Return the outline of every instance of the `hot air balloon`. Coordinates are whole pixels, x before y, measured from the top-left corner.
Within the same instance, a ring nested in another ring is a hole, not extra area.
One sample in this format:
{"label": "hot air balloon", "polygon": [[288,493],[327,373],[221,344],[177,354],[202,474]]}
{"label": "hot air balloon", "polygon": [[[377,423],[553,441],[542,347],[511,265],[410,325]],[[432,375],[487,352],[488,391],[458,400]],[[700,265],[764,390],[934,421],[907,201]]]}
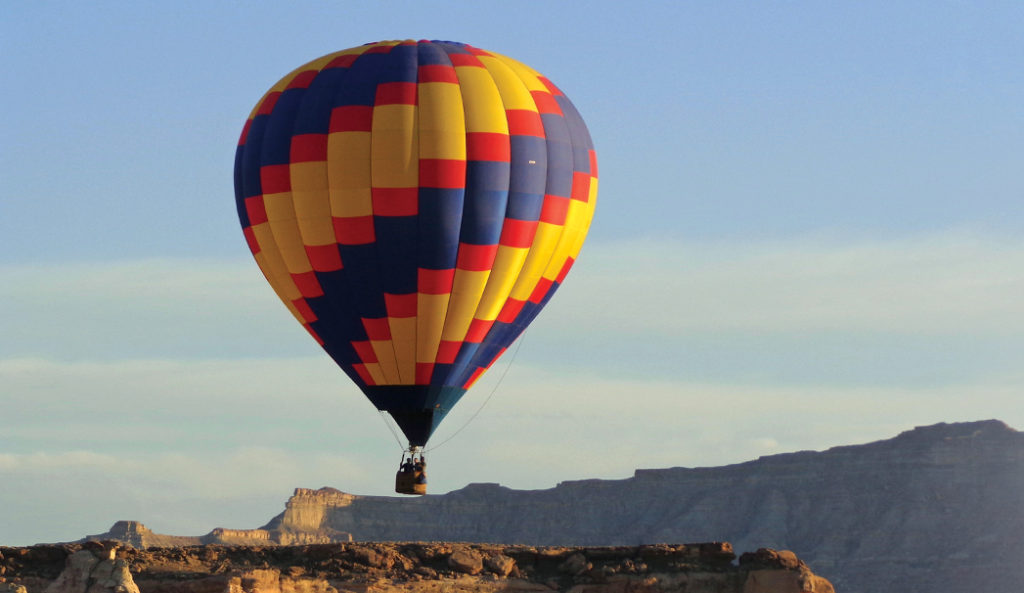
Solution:
{"label": "hot air balloon", "polygon": [[593,215],[597,188],[597,166],[593,145],[582,118],[564,93],[540,73],[513,59],[461,43],[446,41],[382,41],[332,53],[299,67],[279,81],[256,104],[241,133],[235,160],[235,189],[238,214],[246,240],[263,274],[290,312],[379,410],[388,412],[408,439],[410,457],[420,451],[445,415],[539,313],[563,281],[579,253]]}

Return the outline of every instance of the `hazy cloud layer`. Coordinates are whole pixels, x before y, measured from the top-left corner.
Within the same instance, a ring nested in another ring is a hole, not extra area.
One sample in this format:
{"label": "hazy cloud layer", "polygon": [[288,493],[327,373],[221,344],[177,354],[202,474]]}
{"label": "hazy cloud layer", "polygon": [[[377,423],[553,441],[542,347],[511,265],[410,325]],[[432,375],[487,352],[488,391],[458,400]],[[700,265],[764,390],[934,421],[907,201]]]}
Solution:
{"label": "hazy cloud layer", "polygon": [[[431,488],[438,493],[485,480],[520,488],[548,488],[565,479],[628,477],[636,467],[701,466],[738,462],[766,454],[870,441],[928,423],[998,418],[1024,429],[1020,405],[1024,242],[951,234],[895,241],[802,240],[728,245],[656,241],[590,245],[573,275],[530,333],[506,376],[503,359],[451,414],[432,442]],[[103,531],[116,519],[138,519],[158,530],[200,534],[214,527],[256,527],[279,511],[292,488],[329,486],[364,494],[387,494],[400,448],[375,410],[295,324],[250,261],[158,261],[3,268],[0,385],[0,506],[17,511],[0,515],[6,545],[70,539]],[[444,440],[461,429],[493,392],[493,398],[451,443]]]}
{"label": "hazy cloud layer", "polygon": [[[855,241],[821,238],[742,243],[652,240],[590,245],[551,308],[558,313],[545,312],[540,331],[584,331],[672,337],[692,332],[832,332],[937,335],[1020,335],[1024,323],[1024,240],[951,233],[896,240]],[[0,342],[0,356],[56,356],[74,359],[141,357],[262,356],[272,353],[311,354],[316,346],[304,347],[305,335],[287,314],[250,260],[149,260],[99,264],[79,263],[0,267],[5,335]]]}
{"label": "hazy cloud layer", "polygon": [[[314,358],[271,361],[137,361],[90,364],[7,361],[0,369],[0,381],[27,397],[5,398],[0,427],[0,506],[18,511],[1,515],[0,528],[10,545],[70,539],[102,531],[118,519],[138,519],[160,532],[202,534],[217,526],[247,528],[259,526],[280,510],[292,488],[330,486],[360,494],[388,494],[400,447],[354,388],[339,385],[336,371]],[[1024,419],[1018,405],[1020,379],[998,383],[949,386],[939,389],[767,386],[661,381],[623,381],[596,373],[584,379],[517,363],[500,384],[490,376],[456,408],[435,438],[430,456],[432,491],[445,492],[472,482],[497,482],[515,488],[546,488],[568,479],[629,477],[635,468],[720,465],[774,453],[857,443],[888,437],[919,424],[998,417],[1020,428]]]}
{"label": "hazy cloud layer", "polygon": [[[578,265],[585,271],[575,274],[563,289],[583,312],[601,312],[588,320],[589,327],[627,332],[672,334],[689,331],[724,331],[747,330],[782,332],[831,331],[942,334],[1020,333],[1024,328],[1024,248],[1024,240],[984,238],[967,233],[951,233],[890,240],[842,240],[821,236],[784,241],[691,243],[669,240],[649,240],[587,246]],[[563,316],[576,323],[576,307],[561,307]]]}

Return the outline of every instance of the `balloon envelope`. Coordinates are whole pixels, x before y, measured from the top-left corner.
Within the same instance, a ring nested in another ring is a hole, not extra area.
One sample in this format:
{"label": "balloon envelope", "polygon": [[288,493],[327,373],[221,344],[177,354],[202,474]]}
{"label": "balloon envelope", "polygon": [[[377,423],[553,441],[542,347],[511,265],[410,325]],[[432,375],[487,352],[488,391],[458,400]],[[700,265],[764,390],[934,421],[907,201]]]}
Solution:
{"label": "balloon envelope", "polygon": [[296,69],[271,88],[249,115],[237,148],[235,170],[236,207],[248,244],[266,278],[288,309],[378,408],[391,413],[413,446],[423,446],[445,414],[545,306],[576,260],[592,218],[597,188],[597,164],[589,132],[569,99],[545,77],[515,60],[464,44],[445,41],[385,41],[331,53]]}

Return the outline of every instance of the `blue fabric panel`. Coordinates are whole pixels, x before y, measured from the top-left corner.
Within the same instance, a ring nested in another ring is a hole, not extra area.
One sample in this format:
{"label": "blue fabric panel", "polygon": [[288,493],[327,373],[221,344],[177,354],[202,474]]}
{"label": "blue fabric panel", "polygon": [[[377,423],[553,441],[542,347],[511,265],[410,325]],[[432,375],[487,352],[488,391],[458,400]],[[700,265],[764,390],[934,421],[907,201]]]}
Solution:
{"label": "blue fabric panel", "polygon": [[469,376],[475,371],[475,367],[470,370],[467,366],[480,348],[481,343],[463,342],[456,357],[449,375],[445,379],[445,385],[459,386],[463,385]]}
{"label": "blue fabric panel", "polygon": [[269,115],[258,115],[252,120],[242,156],[242,169],[243,197],[251,197],[263,194],[260,176],[260,148],[263,142],[264,133],[269,119]]}
{"label": "blue fabric panel", "polygon": [[489,245],[498,243],[507,205],[510,163],[494,161],[467,161],[467,173],[465,206],[462,219],[461,241],[472,244]]}
{"label": "blue fabric panel", "polygon": [[329,130],[330,118],[335,90],[343,84],[349,68],[330,68],[319,72],[310,84],[302,101],[294,126],[294,134],[327,134]]}
{"label": "blue fabric panel", "polygon": [[510,163],[499,161],[475,161],[471,160],[466,162],[466,182],[467,200],[472,200],[474,192],[493,190],[508,192],[510,180]]}
{"label": "blue fabric panel", "polygon": [[[350,297],[356,312],[357,322],[362,322],[357,318],[377,319],[386,317],[387,313],[380,281],[376,243],[358,245],[339,245],[347,282],[343,289]],[[333,107],[352,105],[372,106],[375,101],[379,71],[386,58],[386,54],[366,53],[358,56],[348,69],[338,69],[345,72],[344,77],[334,80],[340,83],[335,89],[331,102]]]}
{"label": "blue fabric panel", "polygon": [[542,209],[547,177],[547,145],[545,139],[527,136],[511,136],[511,155],[510,186],[506,217],[521,220],[538,220]]}
{"label": "blue fabric panel", "polygon": [[453,364],[439,363],[435,363],[433,373],[431,379],[431,385],[443,385],[446,379],[450,377],[452,369],[454,366]]}
{"label": "blue fabric panel", "polygon": [[290,163],[290,150],[293,127],[299,106],[306,89],[302,88],[293,88],[283,92],[278,99],[271,114],[262,144],[261,159],[261,165],[281,165]]}
{"label": "blue fabric panel", "polygon": [[[452,384],[463,385],[477,369],[483,367],[492,360],[504,348],[511,344],[519,333],[512,324],[500,324],[505,327],[498,328],[495,338],[488,337],[474,353],[473,358],[467,361],[467,365],[461,373],[457,383]],[[492,327],[492,332],[496,328]],[[499,322],[494,325],[497,326]]]}
{"label": "blue fabric panel", "polygon": [[376,248],[380,272],[381,286],[384,292],[395,294],[417,293],[417,218],[413,216],[374,216],[375,233],[377,237]]}
{"label": "blue fabric panel", "polygon": [[387,315],[379,277],[376,247],[373,243],[362,245],[340,245],[339,247],[347,274],[349,290],[354,291],[353,300],[360,315],[365,318],[373,319],[386,317]]}
{"label": "blue fabric panel", "polygon": [[[350,287],[351,281],[349,272],[345,268],[330,272],[314,272],[324,292],[324,296],[315,298],[307,298],[306,302],[317,316],[318,321],[313,323],[313,327],[324,341],[329,344],[338,341],[363,341],[368,339],[365,329],[360,320],[354,294]],[[347,363],[357,363],[362,361],[356,357]]]}
{"label": "blue fabric panel", "polygon": [[460,240],[466,243],[478,245],[490,245],[497,244],[500,238],[506,210],[508,195],[506,191],[479,191],[473,193],[467,192],[467,198],[464,208]]}
{"label": "blue fabric panel", "polygon": [[450,41],[434,41],[433,43],[437,45],[449,55],[458,53],[465,54],[471,53],[465,48],[465,43]]}
{"label": "blue fabric panel", "polygon": [[464,394],[465,390],[457,386],[433,386],[411,385],[385,386],[365,386],[360,383],[362,390],[378,410],[387,411],[394,418],[412,445],[423,446],[445,416]]}
{"label": "blue fabric panel", "polygon": [[[506,324],[496,321],[483,342],[479,344],[465,343],[461,349],[454,365],[458,367],[447,379],[448,384],[461,386],[470,378],[477,368],[483,367],[495,357],[501,349],[506,347],[517,337],[520,332],[513,324]],[[469,357],[463,360],[462,356],[464,351],[468,352]],[[472,349],[466,348],[473,345]]]}
{"label": "blue fabric panel", "polygon": [[339,365],[350,366],[361,362],[351,342],[339,336],[338,328],[330,326],[334,319],[326,318],[327,319],[318,320],[310,324],[311,328],[323,339],[324,343],[323,347]]}
{"label": "blue fabric panel", "polygon": [[382,54],[384,58],[381,71],[377,83],[394,82],[406,82],[415,83],[417,79],[417,47],[413,45],[396,45],[386,54]]}
{"label": "blue fabric panel", "polygon": [[590,151],[594,148],[589,133],[582,119],[570,101],[565,96],[559,96],[558,101],[560,106],[563,111],[570,134],[573,147],[574,171],[590,173]]}
{"label": "blue fabric panel", "polygon": [[531,194],[515,192],[510,192],[506,214],[507,218],[529,221],[534,221],[539,219],[543,204],[543,194]]}
{"label": "blue fabric panel", "polygon": [[539,314],[558,287],[558,283],[553,283],[551,288],[545,297],[539,304],[527,302],[513,323],[509,324],[499,322],[495,322],[482,344],[480,349],[475,352],[473,357],[459,373],[457,378],[449,379],[452,385],[463,385],[470,377],[475,370],[488,364],[500,351],[513,343]]}
{"label": "blue fabric panel", "polygon": [[589,150],[574,143],[573,150],[574,171],[589,173],[590,169]]}
{"label": "blue fabric panel", "polygon": [[[534,314],[534,317],[546,306],[561,285],[561,283],[553,282],[548,291],[537,306],[537,310]],[[532,318],[525,323],[528,324],[532,322]]]}
{"label": "blue fabric panel", "polygon": [[547,145],[545,139],[531,136],[520,136],[514,135],[510,137],[511,153],[511,166],[509,188],[510,192],[517,192],[543,194],[546,186],[547,154]]}
{"label": "blue fabric panel", "polygon": [[234,170],[234,182],[236,205],[237,212],[241,225],[243,229],[250,227],[251,225],[245,205],[244,200],[246,196],[244,194],[244,177],[243,168],[245,145],[241,144],[236,147]]}
{"label": "blue fabric panel", "polygon": [[345,83],[339,87],[333,102],[333,106],[359,105],[372,106],[375,101],[379,66],[386,58],[386,54],[368,53],[359,56],[348,69],[348,73],[345,79]]}
{"label": "blue fabric panel", "polygon": [[419,188],[419,219],[418,248],[417,254],[419,266],[428,269],[451,269],[455,267],[462,219],[464,190],[459,189]]}
{"label": "blue fabric panel", "polygon": [[[571,137],[565,117],[561,115],[553,113],[542,113],[540,115],[545,134],[545,138],[549,144],[553,142],[571,143]],[[551,157],[549,154],[549,162]]]}
{"label": "blue fabric panel", "polygon": [[581,147],[586,150],[592,150],[594,147],[591,137],[583,119],[573,104],[565,95],[555,97],[559,105],[562,110],[569,128],[574,146]]}
{"label": "blue fabric panel", "polygon": [[437,409],[438,404],[443,408],[450,409],[451,402],[461,397],[464,390],[446,386],[424,385],[391,385],[389,386],[370,386],[363,390],[371,401],[379,410],[391,412],[410,412],[428,409]]}
{"label": "blue fabric panel", "polygon": [[547,194],[565,197],[571,197],[573,165],[573,152],[568,128],[564,118],[556,114],[542,114],[541,118],[545,129],[548,158],[547,183],[546,190]]}
{"label": "blue fabric panel", "polygon": [[417,45],[418,57],[418,61],[419,65],[452,65],[446,54],[441,47],[433,43],[426,44],[421,43]]}

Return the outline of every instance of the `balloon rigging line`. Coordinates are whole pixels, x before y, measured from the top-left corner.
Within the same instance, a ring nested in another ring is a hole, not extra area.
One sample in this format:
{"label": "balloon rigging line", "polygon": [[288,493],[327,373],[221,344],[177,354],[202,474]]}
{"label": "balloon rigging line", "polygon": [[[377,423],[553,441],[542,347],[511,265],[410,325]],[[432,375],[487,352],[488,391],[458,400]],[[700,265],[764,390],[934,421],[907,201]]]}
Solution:
{"label": "balloon rigging line", "polygon": [[453,439],[475,419],[495,394],[512,365],[517,356],[523,342],[526,332],[525,328],[523,332],[518,338],[515,350],[513,352],[511,357],[491,392],[480,406],[465,423],[446,439],[440,443],[427,449],[424,449],[424,453],[430,451],[434,451]]}
{"label": "balloon rigging line", "polygon": [[388,420],[387,412],[383,410],[379,410],[382,420],[385,424],[394,437],[401,451],[405,452],[406,448],[403,444],[399,436]]}

